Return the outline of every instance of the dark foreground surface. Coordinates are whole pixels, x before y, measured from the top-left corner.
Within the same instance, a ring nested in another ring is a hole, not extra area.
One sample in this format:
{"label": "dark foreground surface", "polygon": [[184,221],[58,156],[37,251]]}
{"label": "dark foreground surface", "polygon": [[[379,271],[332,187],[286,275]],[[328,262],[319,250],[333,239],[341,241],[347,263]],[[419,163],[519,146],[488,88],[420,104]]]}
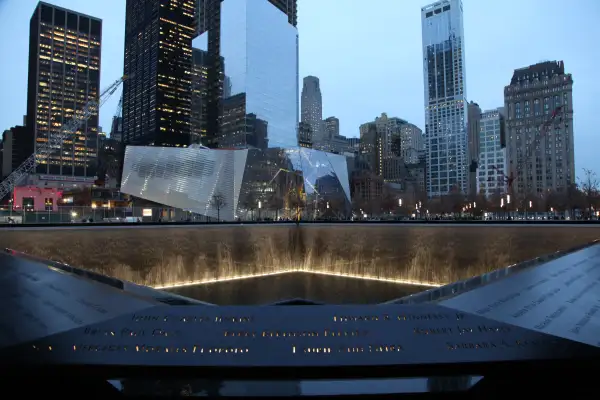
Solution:
{"label": "dark foreground surface", "polygon": [[420,286],[408,285],[350,278],[320,275],[307,273],[290,273],[280,275],[182,287],[166,290],[183,296],[219,305],[263,305],[291,299],[302,298],[321,303],[336,304],[371,304],[380,303],[422,291],[429,288]]}
{"label": "dark foreground surface", "polygon": [[113,285],[68,272],[51,263],[38,262],[16,254],[0,253],[0,300],[4,308],[0,316],[0,380],[5,389],[55,397],[111,397],[130,394],[171,395],[319,396],[345,395],[401,397],[402,393],[460,392],[463,398],[514,398],[535,393],[536,397],[589,395],[597,391],[595,380],[587,378],[600,362],[600,245],[594,245],[464,292],[436,304],[400,305],[238,306],[168,305],[141,291],[128,292],[125,285]]}

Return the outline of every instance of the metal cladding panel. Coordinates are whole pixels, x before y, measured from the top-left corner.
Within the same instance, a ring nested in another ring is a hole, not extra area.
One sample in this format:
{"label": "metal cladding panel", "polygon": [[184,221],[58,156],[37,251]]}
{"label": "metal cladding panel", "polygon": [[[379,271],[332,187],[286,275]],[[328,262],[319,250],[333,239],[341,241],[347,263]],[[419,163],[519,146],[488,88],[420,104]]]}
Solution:
{"label": "metal cladding panel", "polygon": [[595,245],[492,283],[441,302],[444,306],[458,310],[549,335],[600,347],[600,256],[600,245]]}
{"label": "metal cladding panel", "polygon": [[[173,148],[128,146],[126,150],[121,192],[173,207],[181,208],[200,214],[223,220],[234,220],[241,209],[246,212],[257,208],[259,203],[265,207],[273,202],[273,197],[285,198],[286,194],[292,187],[293,177],[300,177],[300,185],[308,196],[316,196],[322,199],[332,199],[336,196],[350,204],[350,190],[345,157],[312,149],[298,148],[289,149],[281,148],[258,149],[214,150],[203,148]],[[224,204],[218,212],[211,202],[215,195],[221,195]]]}
{"label": "metal cladding panel", "polygon": [[0,316],[0,348],[12,346],[114,318],[121,315],[155,307],[159,303],[149,298],[142,298],[118,289],[86,279],[63,273],[54,267],[4,253],[0,253],[0,301],[3,307]]}
{"label": "metal cladding panel", "polygon": [[[200,148],[174,148],[147,146],[128,146],[125,155],[121,192],[162,204],[183,209],[216,218],[218,213],[221,219],[233,220],[240,186],[236,181],[241,181],[241,176],[236,177],[236,170],[239,175],[245,164],[248,150],[222,150],[216,151]],[[211,204],[214,195],[222,195],[224,204],[219,211]]]}

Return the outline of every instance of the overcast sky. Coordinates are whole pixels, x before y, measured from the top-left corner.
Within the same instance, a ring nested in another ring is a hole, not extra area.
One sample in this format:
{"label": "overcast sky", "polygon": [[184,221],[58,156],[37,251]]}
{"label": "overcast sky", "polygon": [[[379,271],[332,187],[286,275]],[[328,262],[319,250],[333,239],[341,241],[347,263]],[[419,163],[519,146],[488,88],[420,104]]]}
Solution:
{"label": "overcast sky", "polygon": [[[300,38],[300,75],[317,75],[321,81],[324,117],[335,116],[340,119],[341,133],[347,136],[358,136],[358,125],[372,120],[383,112],[406,119],[424,128],[422,51],[421,44],[420,7],[432,2],[414,0],[298,0],[298,26]],[[574,76],[575,149],[577,176],[582,177],[581,168],[590,168],[600,173],[598,153],[598,108],[594,106],[600,93],[598,38],[600,38],[600,0],[505,0],[501,1],[463,0],[466,50],[467,97],[486,109],[503,106],[503,88],[510,80],[513,70],[544,60],[564,60],[566,69]],[[32,0],[0,0],[0,42],[2,89],[0,93],[0,130],[21,123],[26,107],[28,40],[29,20],[38,1]],[[122,75],[124,34],[125,0],[53,0],[54,4],[98,17],[103,19],[102,57],[102,88]],[[118,102],[117,94],[101,110],[101,124],[107,131]]]}

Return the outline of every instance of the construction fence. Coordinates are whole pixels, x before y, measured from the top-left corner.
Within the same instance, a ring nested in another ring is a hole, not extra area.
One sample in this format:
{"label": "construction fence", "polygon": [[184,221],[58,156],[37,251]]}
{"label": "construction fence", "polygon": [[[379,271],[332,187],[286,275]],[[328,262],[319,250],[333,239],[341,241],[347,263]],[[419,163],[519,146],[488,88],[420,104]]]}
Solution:
{"label": "construction fence", "polygon": [[[178,208],[160,207],[116,207],[106,208],[82,206],[62,206],[56,211],[17,211],[6,209],[0,210],[0,224],[46,224],[93,223],[105,223],[109,222],[120,223],[177,222],[216,222],[217,219]],[[284,217],[283,213],[270,210],[254,210],[239,213],[238,221],[265,221],[280,220]]]}

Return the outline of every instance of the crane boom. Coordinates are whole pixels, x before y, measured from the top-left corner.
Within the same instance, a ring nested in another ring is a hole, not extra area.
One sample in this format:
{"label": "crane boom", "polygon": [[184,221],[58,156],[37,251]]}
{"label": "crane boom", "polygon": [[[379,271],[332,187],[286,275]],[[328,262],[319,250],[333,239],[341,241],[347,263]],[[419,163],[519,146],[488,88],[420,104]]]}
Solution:
{"label": "crane boom", "polygon": [[60,131],[55,133],[49,133],[47,143],[36,143],[37,150],[29,157],[4,180],[0,185],[0,199],[2,199],[13,190],[13,189],[24,178],[35,169],[39,158],[47,159],[56,149],[62,149],[63,140],[67,139],[74,133],[93,115],[99,111],[99,109],[117,89],[126,78],[125,75],[114,82],[100,94],[98,101],[92,100],[87,103],[80,112],[76,112],[73,117],[61,127]]}

